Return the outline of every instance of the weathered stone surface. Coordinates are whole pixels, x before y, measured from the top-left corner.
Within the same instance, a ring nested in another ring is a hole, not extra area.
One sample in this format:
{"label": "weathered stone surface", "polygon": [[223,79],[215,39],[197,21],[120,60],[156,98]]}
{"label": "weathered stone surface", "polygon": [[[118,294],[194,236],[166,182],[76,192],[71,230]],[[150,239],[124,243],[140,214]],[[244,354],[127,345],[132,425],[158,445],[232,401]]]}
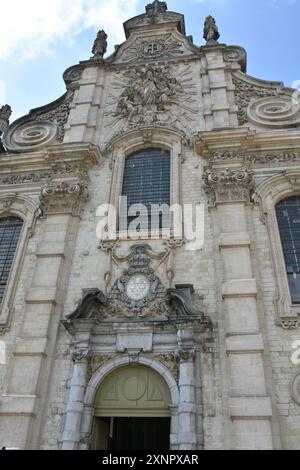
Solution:
{"label": "weathered stone surface", "polygon": [[[278,82],[261,81],[246,75],[246,53],[241,47],[218,44],[219,35],[215,20],[208,18],[205,30],[206,45],[198,48],[186,33],[182,14],[168,11],[165,2],[154,1],[147,6],[144,14],[125,22],[126,41],[105,59],[106,39],[104,33],[96,40],[92,58],[66,70],[64,77],[68,92],[56,102],[36,110],[7,127],[10,109],[2,109],[3,152],[0,159],[0,217],[22,217],[24,227],[0,313],[0,332],[6,356],[0,367],[0,445],[25,449],[88,449],[91,443],[95,395],[108,376],[124,367],[152,368],[169,388],[169,406],[165,412],[171,419],[170,443],[172,450],[219,449],[300,449],[299,367],[292,362],[293,343],[299,341],[300,307],[291,302],[275,209],[277,201],[300,193],[300,146],[298,105],[291,106],[293,93]],[[171,151],[170,191],[172,204],[204,204],[204,243],[203,248],[189,251],[189,240],[171,233],[154,237],[141,233],[137,241],[125,236],[100,242],[95,231],[101,218],[97,212],[98,205],[118,204],[126,156],[145,148],[161,148]],[[157,390],[146,390],[155,401]]]}

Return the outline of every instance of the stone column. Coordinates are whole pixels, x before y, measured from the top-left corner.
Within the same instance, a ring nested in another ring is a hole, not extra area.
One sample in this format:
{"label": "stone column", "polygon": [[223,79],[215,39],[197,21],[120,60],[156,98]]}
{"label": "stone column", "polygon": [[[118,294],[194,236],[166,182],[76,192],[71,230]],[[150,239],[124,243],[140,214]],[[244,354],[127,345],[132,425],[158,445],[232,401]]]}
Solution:
{"label": "stone column", "polygon": [[184,328],[182,324],[177,332],[179,348],[177,355],[179,361],[179,393],[178,416],[178,450],[196,450],[197,443],[196,426],[196,409],[195,376],[194,365],[196,350],[195,350],[193,334],[193,328],[189,327]]}
{"label": "stone column", "polygon": [[46,405],[49,381],[52,370],[58,332],[72,258],[73,251],[76,240],[81,205],[87,198],[86,186],[79,181],[69,182],[52,183],[43,189],[42,196],[44,219],[42,223],[42,234],[40,243],[37,253],[35,271],[30,288],[27,293],[26,306],[22,325],[20,329],[20,336],[17,340],[10,368],[7,388],[1,398],[0,414],[1,426],[0,435],[2,445],[24,449],[39,449],[40,432]]}
{"label": "stone column", "polygon": [[235,168],[222,170],[211,168],[207,170],[204,176],[204,187],[209,196],[211,206],[216,208],[214,223],[215,227],[219,227],[218,243],[221,255],[223,266],[222,284],[221,289],[225,319],[221,319],[225,325],[225,344],[228,360],[228,372],[230,379],[230,396],[228,406],[229,414],[232,421],[232,431],[230,447],[234,449],[273,449],[271,426],[272,410],[271,400],[267,393],[263,359],[264,343],[258,320],[257,303],[257,287],[252,268],[250,246],[251,244],[247,221],[247,208],[250,204],[250,192],[253,185],[253,175],[247,168]]}
{"label": "stone column", "polygon": [[87,360],[89,349],[83,345],[77,345],[76,348],[72,354],[73,368],[68,401],[67,405],[64,429],[61,448],[64,450],[78,450],[79,446],[81,422],[84,404],[84,395],[86,387],[86,381],[88,362]]}

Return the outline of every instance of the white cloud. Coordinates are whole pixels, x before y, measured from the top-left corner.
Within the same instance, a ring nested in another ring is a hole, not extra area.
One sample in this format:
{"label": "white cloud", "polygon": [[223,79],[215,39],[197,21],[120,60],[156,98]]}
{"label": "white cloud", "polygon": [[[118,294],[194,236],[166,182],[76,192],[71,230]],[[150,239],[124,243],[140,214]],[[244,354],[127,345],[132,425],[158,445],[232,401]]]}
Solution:
{"label": "white cloud", "polygon": [[122,22],[135,15],[137,6],[139,0],[0,0],[1,21],[0,36],[0,60],[13,59],[28,59],[33,58],[40,54],[51,54],[56,40],[72,41],[75,35],[90,27],[95,27],[99,29],[105,29],[109,36],[110,43],[118,43],[124,40],[124,36],[122,28]]}

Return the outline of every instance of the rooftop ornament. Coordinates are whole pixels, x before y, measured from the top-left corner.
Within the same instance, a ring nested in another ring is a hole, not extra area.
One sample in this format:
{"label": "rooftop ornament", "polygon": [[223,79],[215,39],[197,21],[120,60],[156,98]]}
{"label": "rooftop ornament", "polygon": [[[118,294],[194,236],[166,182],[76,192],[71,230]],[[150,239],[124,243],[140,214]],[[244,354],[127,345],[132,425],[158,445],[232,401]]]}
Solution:
{"label": "rooftop ornament", "polygon": [[166,12],[168,7],[166,2],[155,0],[155,1],[149,4],[145,7],[146,9],[146,13],[149,14],[157,14]]}
{"label": "rooftop ornament", "polygon": [[100,30],[102,31],[99,31],[95,40],[94,43],[92,51],[93,57],[94,60],[101,59],[103,59],[103,57],[107,50],[107,37],[108,37],[104,30]]}
{"label": "rooftop ornament", "polygon": [[207,45],[217,45],[218,43],[218,39],[220,38],[220,34],[215,20],[212,16],[208,16],[205,21],[204,28],[204,33],[203,38],[207,41]]}
{"label": "rooftop ornament", "polygon": [[12,113],[12,110],[10,106],[6,104],[0,108],[0,136],[3,134],[9,125],[9,119]]}

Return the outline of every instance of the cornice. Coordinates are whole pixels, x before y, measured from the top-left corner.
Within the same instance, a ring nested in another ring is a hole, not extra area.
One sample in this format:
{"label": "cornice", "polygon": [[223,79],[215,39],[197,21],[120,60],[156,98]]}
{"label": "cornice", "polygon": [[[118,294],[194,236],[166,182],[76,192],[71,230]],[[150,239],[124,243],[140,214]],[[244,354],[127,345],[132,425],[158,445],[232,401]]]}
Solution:
{"label": "cornice", "polygon": [[248,127],[240,127],[238,128],[228,128],[224,129],[200,132],[195,136],[195,150],[201,156],[209,159],[211,155],[217,152],[242,152],[246,153],[251,152],[255,153],[283,151],[300,151],[300,134],[299,129],[287,129],[259,132]]}

